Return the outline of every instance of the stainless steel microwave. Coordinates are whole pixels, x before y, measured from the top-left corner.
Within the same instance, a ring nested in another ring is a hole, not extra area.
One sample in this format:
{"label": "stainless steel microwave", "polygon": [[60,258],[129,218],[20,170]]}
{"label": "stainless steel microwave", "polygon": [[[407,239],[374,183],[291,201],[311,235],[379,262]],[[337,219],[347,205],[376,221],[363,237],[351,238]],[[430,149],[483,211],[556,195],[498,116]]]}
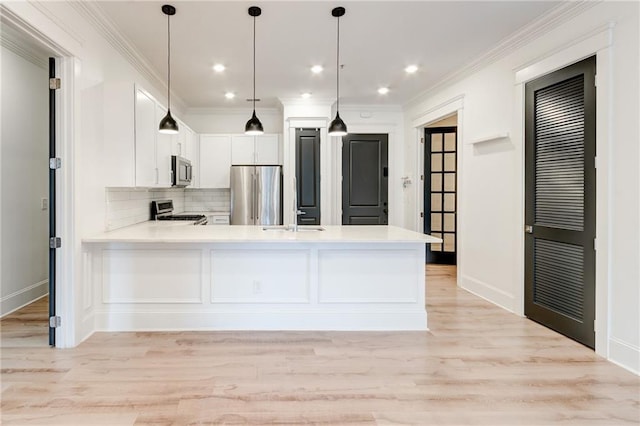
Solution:
{"label": "stainless steel microwave", "polygon": [[192,167],[191,163],[188,159],[178,156],[171,156],[172,178],[172,187],[185,187],[191,184],[192,180]]}

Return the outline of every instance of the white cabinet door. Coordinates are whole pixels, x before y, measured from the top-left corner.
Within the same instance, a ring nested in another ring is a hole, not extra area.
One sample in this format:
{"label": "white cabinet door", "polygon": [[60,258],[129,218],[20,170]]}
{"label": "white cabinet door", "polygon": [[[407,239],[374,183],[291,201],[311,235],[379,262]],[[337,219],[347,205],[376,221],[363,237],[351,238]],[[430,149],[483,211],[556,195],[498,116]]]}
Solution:
{"label": "white cabinet door", "polygon": [[231,135],[232,151],[232,165],[251,165],[255,164],[255,157],[254,136],[240,135]]}
{"label": "white cabinet door", "polygon": [[157,179],[156,158],[156,137],[158,133],[156,117],[156,105],[155,100],[142,90],[136,88],[135,109],[135,186],[144,187],[154,186],[158,183]]}
{"label": "white cabinet door", "polygon": [[186,140],[186,147],[185,156],[191,161],[192,165],[192,180],[190,188],[198,188],[200,184],[199,161],[199,137],[194,131],[187,127]]}
{"label": "white cabinet door", "polygon": [[280,165],[279,144],[279,134],[262,134],[264,135],[255,136],[255,144],[256,160],[255,164],[260,165]]}
{"label": "white cabinet door", "polygon": [[230,170],[232,155],[232,139],[230,135],[200,135],[200,144],[199,173],[200,177],[199,188],[230,188]]}
{"label": "white cabinet door", "polygon": [[[173,150],[174,135],[161,133],[157,131],[158,123],[154,127],[156,134],[156,164],[158,176],[157,185],[163,187],[167,187],[171,186],[172,177],[171,174],[171,157]],[[167,110],[160,105],[156,104],[156,118],[155,122],[159,123],[166,114]]]}

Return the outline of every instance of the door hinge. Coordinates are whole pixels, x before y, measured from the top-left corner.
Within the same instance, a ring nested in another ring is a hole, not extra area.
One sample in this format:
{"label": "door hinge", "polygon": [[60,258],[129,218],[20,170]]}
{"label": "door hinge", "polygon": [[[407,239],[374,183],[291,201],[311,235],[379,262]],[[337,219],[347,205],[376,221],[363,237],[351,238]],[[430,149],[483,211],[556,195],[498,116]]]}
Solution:
{"label": "door hinge", "polygon": [[424,175],[421,175],[420,178],[421,181],[424,181]]}
{"label": "door hinge", "polygon": [[594,86],[597,87],[598,85],[598,76],[596,73],[594,76]]}
{"label": "door hinge", "polygon": [[53,316],[49,318],[49,326],[50,328],[54,328],[61,327],[61,317],[59,316]]}
{"label": "door hinge", "polygon": [[50,78],[49,81],[49,89],[51,90],[55,90],[60,89],[61,85],[61,81],[60,78]]}
{"label": "door hinge", "polygon": [[61,238],[59,237],[50,237],[49,242],[49,247],[53,249],[54,248],[60,248],[61,246]]}
{"label": "door hinge", "polygon": [[424,138],[421,138],[420,141],[420,143],[424,143]]}
{"label": "door hinge", "polygon": [[593,243],[594,252],[596,249],[597,251],[597,238],[594,238]]}
{"label": "door hinge", "polygon": [[594,168],[596,168],[597,170],[598,166],[598,158],[596,155],[594,158]]}
{"label": "door hinge", "polygon": [[58,157],[54,158],[50,158],[49,161],[49,168],[53,170],[61,168],[62,164],[61,158],[56,158]]}
{"label": "door hinge", "polygon": [[424,218],[424,212],[420,212],[420,217],[423,218]]}
{"label": "door hinge", "polygon": [[525,225],[524,227],[524,231],[527,233],[532,234],[533,232],[533,226],[531,225]]}

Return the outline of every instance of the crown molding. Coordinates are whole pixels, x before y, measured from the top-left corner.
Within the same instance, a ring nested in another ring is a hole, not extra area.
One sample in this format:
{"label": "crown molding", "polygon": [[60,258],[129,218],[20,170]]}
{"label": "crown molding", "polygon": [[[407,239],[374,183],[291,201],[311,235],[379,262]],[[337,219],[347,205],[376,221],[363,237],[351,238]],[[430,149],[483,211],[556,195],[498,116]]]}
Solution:
{"label": "crown molding", "polygon": [[603,1],[604,0],[579,0],[577,1],[565,1],[501,41],[494,47],[456,72],[440,80],[405,103],[402,108],[406,109],[416,106],[430,95],[445,87],[461,80],[495,62],[545,34]]}
{"label": "crown molding", "polygon": [[[96,2],[78,1],[69,2],[75,10],[88,21],[99,34],[103,36],[112,47],[118,52],[144,77],[161,93],[166,93],[167,89],[167,82],[134,46],[120,31],[116,24],[108,17],[100,6]],[[171,97],[174,108],[183,111],[187,109],[186,105],[182,99],[172,91]]]}
{"label": "crown molding", "polygon": [[[246,115],[251,114],[253,109],[250,107],[234,107],[230,108],[222,107],[209,107],[205,108],[199,107],[201,108],[187,108],[185,111],[185,115],[189,114],[190,115]],[[278,108],[256,108],[256,114],[264,116],[282,116],[282,111]]]}

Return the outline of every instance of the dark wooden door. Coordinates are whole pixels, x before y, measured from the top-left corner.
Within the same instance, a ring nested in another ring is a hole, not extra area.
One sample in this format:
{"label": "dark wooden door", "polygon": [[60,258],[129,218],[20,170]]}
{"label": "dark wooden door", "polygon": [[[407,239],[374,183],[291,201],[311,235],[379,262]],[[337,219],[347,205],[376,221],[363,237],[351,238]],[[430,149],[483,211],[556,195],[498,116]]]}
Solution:
{"label": "dark wooden door", "polygon": [[388,225],[388,134],[350,134],[343,137],[342,164],[343,172],[342,195],[343,204],[342,209],[342,225]]}
{"label": "dark wooden door", "polygon": [[426,263],[456,265],[457,237],[456,233],[457,225],[457,207],[456,178],[457,156],[456,152],[457,140],[457,127],[448,127],[426,128],[425,132],[424,209],[424,233],[444,239],[442,244],[426,244]]}
{"label": "dark wooden door", "polygon": [[298,216],[298,223],[305,225],[320,225],[320,133],[319,129],[296,129],[296,168],[297,190],[298,209],[304,213]]}
{"label": "dark wooden door", "polygon": [[595,316],[595,252],[594,248],[596,200],[595,185],[595,77],[596,61],[592,57],[526,84],[525,107],[525,156],[525,233],[525,316],[593,348],[595,344],[594,320]]}

